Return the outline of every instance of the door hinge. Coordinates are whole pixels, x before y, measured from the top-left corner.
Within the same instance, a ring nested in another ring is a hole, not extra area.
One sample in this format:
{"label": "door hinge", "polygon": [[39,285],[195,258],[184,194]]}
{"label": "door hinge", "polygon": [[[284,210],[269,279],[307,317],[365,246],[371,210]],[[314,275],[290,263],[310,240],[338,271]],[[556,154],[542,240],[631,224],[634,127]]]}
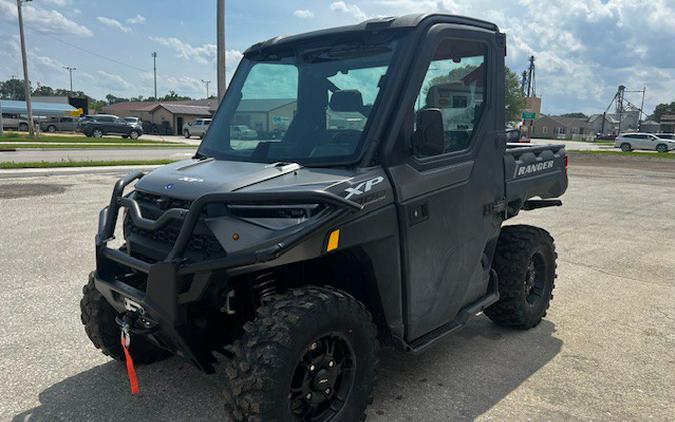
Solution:
{"label": "door hinge", "polygon": [[507,205],[505,200],[501,200],[485,205],[484,208],[484,215],[499,214],[506,214],[507,206]]}

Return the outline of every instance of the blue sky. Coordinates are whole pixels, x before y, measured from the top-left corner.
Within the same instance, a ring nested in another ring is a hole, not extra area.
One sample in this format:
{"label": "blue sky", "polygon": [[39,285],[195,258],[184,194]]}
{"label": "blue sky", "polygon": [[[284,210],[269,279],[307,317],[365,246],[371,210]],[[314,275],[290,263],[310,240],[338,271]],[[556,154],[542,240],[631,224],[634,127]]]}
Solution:
{"label": "blue sky", "polygon": [[[244,49],[251,44],[273,36],[353,23],[371,17],[435,11],[472,16],[495,22],[507,33],[508,45],[507,65],[519,72],[525,69],[528,55],[532,53],[537,57],[537,89],[543,96],[543,110],[549,113],[578,112],[603,112],[620,83],[632,90],[647,88],[647,111],[651,111],[656,103],[675,100],[675,0],[372,0],[368,1],[298,0],[227,0],[226,30],[229,72],[234,69]],[[212,81],[211,92],[215,91],[215,0],[175,1],[154,1],[34,0],[24,6],[31,80],[54,87],[68,88],[68,74],[61,66],[75,66],[74,87],[100,99],[109,93],[120,96],[152,95],[152,51],[158,52],[158,88],[160,96],[172,89],[184,95],[203,97],[206,93],[202,79]],[[15,0],[0,0],[0,80],[21,74]],[[639,94],[629,94],[629,100],[639,103]]]}

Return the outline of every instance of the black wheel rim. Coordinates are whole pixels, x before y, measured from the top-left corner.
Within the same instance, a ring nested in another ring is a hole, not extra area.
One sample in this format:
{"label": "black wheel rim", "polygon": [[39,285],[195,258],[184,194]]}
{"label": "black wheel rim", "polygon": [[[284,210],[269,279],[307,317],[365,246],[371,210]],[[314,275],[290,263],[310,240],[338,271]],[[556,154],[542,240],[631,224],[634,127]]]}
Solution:
{"label": "black wheel rim", "polygon": [[356,362],[351,346],[345,337],[338,333],[333,333],[323,336],[308,345],[298,363],[295,370],[291,384],[289,396],[289,404],[291,412],[296,421],[322,422],[334,420],[341,411],[351,392],[355,377]]}
{"label": "black wheel rim", "polygon": [[525,290],[524,288],[526,302],[530,305],[535,306],[544,297],[546,288],[546,266],[544,256],[538,252],[532,256],[528,265],[525,277]]}

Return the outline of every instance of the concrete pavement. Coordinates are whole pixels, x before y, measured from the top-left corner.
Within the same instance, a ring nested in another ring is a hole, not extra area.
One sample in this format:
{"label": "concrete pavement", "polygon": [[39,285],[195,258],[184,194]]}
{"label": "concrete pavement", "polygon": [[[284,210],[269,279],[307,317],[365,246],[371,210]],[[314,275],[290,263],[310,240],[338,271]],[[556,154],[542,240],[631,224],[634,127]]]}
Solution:
{"label": "concrete pavement", "polygon": [[[557,288],[548,317],[535,329],[523,332],[498,328],[483,315],[471,321],[467,327],[418,357],[384,350],[375,401],[368,412],[370,422],[424,421],[577,421],[672,420],[675,408],[675,277],[673,272],[675,228],[675,164],[641,163],[636,169],[582,159],[572,161],[570,185],[563,207],[527,212],[510,222],[533,224],[546,228],[554,236],[559,254]],[[178,357],[138,370],[142,394],[129,396],[125,367],[104,357],[90,344],[80,324],[78,303],[88,272],[94,267],[93,242],[98,210],[107,203],[115,179],[126,172],[0,178],[0,322],[0,420],[27,421],[81,421],[104,420],[127,421],[222,421],[222,375],[203,375]]]}

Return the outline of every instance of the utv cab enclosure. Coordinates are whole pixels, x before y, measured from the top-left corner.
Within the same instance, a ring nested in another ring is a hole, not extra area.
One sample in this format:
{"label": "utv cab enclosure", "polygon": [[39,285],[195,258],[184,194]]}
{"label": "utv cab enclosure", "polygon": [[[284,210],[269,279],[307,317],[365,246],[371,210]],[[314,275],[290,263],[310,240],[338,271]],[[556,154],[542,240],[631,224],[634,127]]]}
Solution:
{"label": "utv cab enclosure", "polygon": [[[125,360],[120,331],[130,355],[139,364],[178,354],[206,372],[213,372],[217,356],[224,361],[226,410],[233,420],[324,421],[359,421],[372,395],[380,343],[411,352],[420,352],[482,311],[498,324],[525,329],[536,326],[545,314],[554,285],[556,255],[552,239],[545,230],[527,226],[503,226],[504,221],[524,210],[558,205],[567,185],[567,158],[563,146],[527,146],[506,144],[504,66],[506,39],[494,24],[470,18],[437,14],[375,19],[356,25],[273,39],[254,45],[247,50],[195,157],[144,173],[132,173],[116,182],[110,204],[101,211],[96,242],[96,267],[83,291],[82,320],[93,344],[115,359]],[[232,126],[251,127],[251,134],[239,136]],[[123,246],[111,247],[114,236],[124,236]]]}

